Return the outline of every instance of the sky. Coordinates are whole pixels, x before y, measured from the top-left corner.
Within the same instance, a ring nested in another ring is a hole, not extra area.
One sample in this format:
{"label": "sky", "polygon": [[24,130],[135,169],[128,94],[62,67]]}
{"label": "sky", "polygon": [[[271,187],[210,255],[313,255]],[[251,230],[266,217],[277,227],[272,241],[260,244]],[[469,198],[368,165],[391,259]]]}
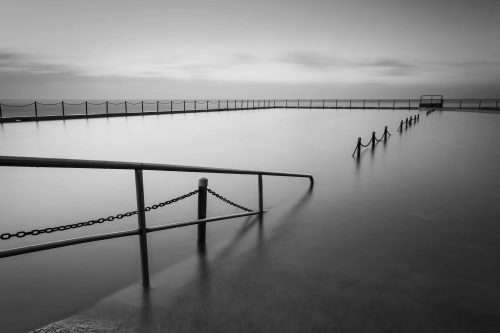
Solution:
{"label": "sky", "polygon": [[448,97],[500,97],[500,0],[301,0],[184,0],[178,1],[74,0],[0,0],[0,98],[102,99],[107,98],[150,99],[165,98],[346,98],[416,97],[426,93],[441,93]]}

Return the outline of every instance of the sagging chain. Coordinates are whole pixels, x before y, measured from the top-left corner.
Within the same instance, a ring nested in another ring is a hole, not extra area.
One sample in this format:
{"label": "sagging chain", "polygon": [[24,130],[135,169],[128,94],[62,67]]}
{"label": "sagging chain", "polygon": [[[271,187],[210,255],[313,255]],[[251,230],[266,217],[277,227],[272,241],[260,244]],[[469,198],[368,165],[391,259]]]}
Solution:
{"label": "sagging chain", "polygon": [[[14,233],[4,233],[0,234],[0,240],[6,240],[14,237],[18,238],[22,238],[26,236],[34,236],[42,234],[79,228],[89,226],[96,224],[100,224],[113,221],[118,220],[138,214],[139,211],[135,210],[134,211],[130,211],[96,219],[92,219],[87,221],[53,227],[49,227],[41,229],[35,229],[28,231],[21,231]],[[174,203],[182,200],[192,196],[198,193],[200,191],[197,189],[190,192],[172,199],[155,204],[145,207],[144,211],[148,212]]]}
{"label": "sagging chain", "polygon": [[218,193],[209,188],[207,188],[207,192],[214,196],[220,200],[230,205],[240,209],[247,212],[253,212],[253,210],[238,204],[230,200]]}

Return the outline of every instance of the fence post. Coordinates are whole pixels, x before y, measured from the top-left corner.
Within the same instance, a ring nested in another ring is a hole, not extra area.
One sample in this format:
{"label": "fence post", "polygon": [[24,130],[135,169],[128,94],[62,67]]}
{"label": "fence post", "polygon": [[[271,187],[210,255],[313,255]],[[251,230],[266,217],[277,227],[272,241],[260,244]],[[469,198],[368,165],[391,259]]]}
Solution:
{"label": "fence post", "polygon": [[[208,182],[207,178],[200,178],[198,186],[198,219],[206,219],[207,201],[207,190]],[[205,250],[206,238],[206,223],[198,223],[198,246],[200,250]]]}
{"label": "fence post", "polygon": [[262,174],[259,174],[258,177],[258,181],[259,199],[259,213],[262,214],[263,214],[264,209],[263,208],[263,179]]}
{"label": "fence post", "polygon": [[362,138],[360,137],[358,137],[357,146],[357,157],[359,160],[361,151],[362,145]]}
{"label": "fence post", "polygon": [[376,144],[376,133],[374,130],[372,133],[372,140],[371,138],[372,144],[372,149],[374,149]]}
{"label": "fence post", "polygon": [[[62,116],[64,119],[65,115],[65,111],[64,102],[62,99],[61,104]],[[0,118],[1,116],[1,108],[0,110]]]}
{"label": "fence post", "polygon": [[148,250],[147,241],[147,234],[145,213],[144,196],[143,173],[141,169],[135,169],[136,193],[137,202],[138,218],[139,236],[140,246],[140,250],[142,273],[142,283],[144,288],[149,288],[150,283],[149,278]]}
{"label": "fence post", "polygon": [[34,105],[35,115],[36,120],[38,120],[38,112],[37,101],[34,101]]}

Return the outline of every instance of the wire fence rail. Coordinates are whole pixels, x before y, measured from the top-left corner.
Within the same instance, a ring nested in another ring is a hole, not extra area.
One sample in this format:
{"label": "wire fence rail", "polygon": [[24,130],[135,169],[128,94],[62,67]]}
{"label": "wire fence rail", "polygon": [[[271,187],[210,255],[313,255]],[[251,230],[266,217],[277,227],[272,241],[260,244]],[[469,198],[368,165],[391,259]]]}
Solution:
{"label": "wire fence rail", "polygon": [[500,99],[474,99],[470,98],[458,99],[445,99],[440,95],[424,95],[419,98],[397,99],[263,99],[190,99],[178,100],[174,99],[162,100],[113,100],[51,101],[10,102],[0,101],[0,122],[33,121],[73,119],[164,114],[222,111],[255,110],[260,109],[389,109],[398,110],[415,110],[423,108],[438,108],[442,110],[465,110],[500,111]]}
{"label": "wire fence rail", "polygon": [[[315,185],[313,175],[305,174],[266,171],[217,168],[149,163],[105,161],[70,159],[6,156],[0,156],[0,167],[35,167],[58,168],[99,169],[130,170],[134,172],[135,177],[137,209],[104,217],[91,219],[86,221],[26,231],[6,232],[0,234],[0,238],[3,242],[13,238],[23,238],[27,236],[36,236],[96,225],[119,220],[133,216],[137,216],[138,228],[130,230],[69,239],[9,249],[0,251],[0,258],[10,257],[28,253],[41,251],[73,245],[124,237],[138,236],[140,250],[142,274],[142,283],[145,288],[149,288],[149,261],[148,256],[147,233],[189,226],[197,226],[198,234],[198,245],[200,250],[204,250],[206,245],[206,223],[215,222],[256,215],[261,216],[265,213],[263,202],[263,176],[295,178],[303,178],[308,180],[311,188]],[[148,206],[144,205],[144,188],[143,173],[145,171],[160,171],[244,175],[257,176],[258,192],[258,209],[253,210],[234,201],[208,187],[208,181],[205,177],[200,179],[197,189],[171,199]],[[167,224],[150,227],[146,225],[146,213],[175,203],[196,195],[198,199],[198,217],[194,220]],[[227,215],[211,217],[206,217],[207,201],[207,193],[228,205],[244,212]]]}

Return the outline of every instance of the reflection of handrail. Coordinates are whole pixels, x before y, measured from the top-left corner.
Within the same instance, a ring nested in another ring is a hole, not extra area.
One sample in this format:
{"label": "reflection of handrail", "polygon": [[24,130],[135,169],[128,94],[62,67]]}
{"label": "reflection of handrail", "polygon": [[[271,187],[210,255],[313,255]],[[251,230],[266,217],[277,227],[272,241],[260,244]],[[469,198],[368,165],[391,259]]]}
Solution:
{"label": "reflection of handrail", "polygon": [[[149,288],[149,271],[147,241],[147,233],[192,225],[198,225],[198,244],[204,246],[206,223],[254,215],[262,215],[265,211],[263,207],[263,176],[307,178],[312,188],[314,182],[313,175],[292,173],[219,168],[149,163],[107,161],[72,159],[5,156],[0,156],[0,166],[13,167],[32,167],[65,168],[134,170],[136,187],[137,210],[123,214],[118,214],[115,218],[121,219],[123,215],[127,216],[138,215],[138,229],[72,239],[29,246],[0,251],[0,258],[14,256],[27,253],[108,239],[124,237],[135,235],[139,236],[142,268],[143,286]],[[204,178],[200,179],[198,190],[178,198],[189,196],[193,193],[198,193],[198,220],[183,222],[152,227],[147,227],[145,213],[151,209],[156,209],[154,204],[152,207],[145,207],[144,199],[143,170],[154,171],[163,171],[209,173],[251,175],[258,175],[259,207],[257,211],[253,211],[230,200],[208,188],[208,181]],[[246,211],[244,213],[208,218],[206,216],[206,209],[207,193],[210,193],[220,200],[230,205]],[[20,231],[18,237],[24,237],[28,232]],[[29,234],[37,236],[40,232]],[[103,218],[98,220],[107,220]]]}

